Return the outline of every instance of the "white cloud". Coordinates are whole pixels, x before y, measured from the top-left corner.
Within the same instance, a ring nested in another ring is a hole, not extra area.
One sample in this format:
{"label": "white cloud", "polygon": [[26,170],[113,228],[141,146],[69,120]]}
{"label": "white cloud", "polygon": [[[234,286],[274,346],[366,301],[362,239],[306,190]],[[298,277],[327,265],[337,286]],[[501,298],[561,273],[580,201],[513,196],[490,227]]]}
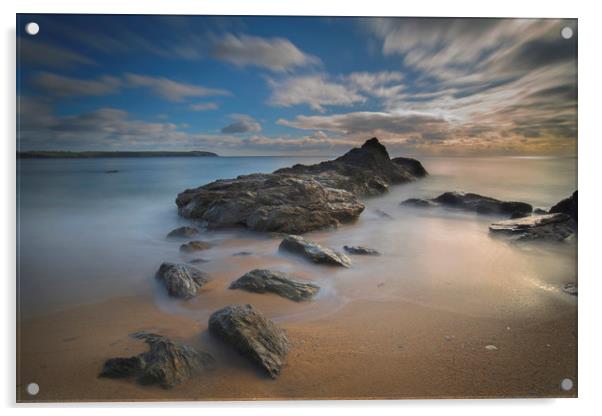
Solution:
{"label": "white cloud", "polygon": [[327,80],[325,75],[309,75],[305,76],[289,77],[281,80],[267,79],[272,91],[269,103],[276,106],[282,106],[287,107],[295,105],[305,104],[317,111],[324,111],[324,106],[348,106],[360,102],[364,102],[366,98],[342,83]]}
{"label": "white cloud", "polygon": [[222,128],[221,132],[225,134],[236,134],[252,132],[257,132],[261,131],[261,125],[253,118],[251,116],[239,114],[235,114],[230,116],[234,121],[234,122]]}
{"label": "white cloud", "polygon": [[273,38],[265,38],[255,36],[226,34],[215,39],[212,44],[210,55],[214,58],[228,62],[240,67],[251,66],[263,67],[275,71],[285,71],[295,67],[302,67],[319,63],[318,58],[303,52],[287,39],[275,37]]}
{"label": "white cloud", "polygon": [[55,45],[49,44],[39,40],[33,41],[19,36],[17,40],[18,56],[19,60],[18,64],[28,64],[36,67],[40,66],[43,67],[64,68],[79,65],[96,65],[95,61],[83,55]]}
{"label": "white cloud", "polygon": [[221,89],[215,89],[178,82],[162,77],[153,77],[129,73],[124,76],[128,86],[135,87],[144,87],[149,89],[157,95],[170,101],[181,101],[186,98],[191,97],[200,97],[222,95],[229,95],[228,91]]}

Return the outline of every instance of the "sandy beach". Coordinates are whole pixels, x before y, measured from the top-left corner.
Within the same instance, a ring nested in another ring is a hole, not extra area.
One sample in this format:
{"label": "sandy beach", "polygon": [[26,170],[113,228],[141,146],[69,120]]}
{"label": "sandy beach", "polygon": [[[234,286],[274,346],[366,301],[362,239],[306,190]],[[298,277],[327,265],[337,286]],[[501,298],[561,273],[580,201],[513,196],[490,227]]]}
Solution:
{"label": "sandy beach", "polygon": [[[359,300],[340,303],[328,298],[307,303],[297,303],[269,294],[256,294],[226,289],[227,282],[241,270],[248,269],[255,260],[245,257],[234,257],[233,271],[215,276],[194,302],[171,301],[172,310],[157,302],[155,290],[133,297],[118,297],[99,303],[80,306],[23,321],[19,326],[18,401],[250,400],[269,399],[363,399],[493,397],[577,397],[577,302],[569,295],[547,296],[529,316],[518,311],[493,309],[479,317],[469,306],[464,313],[431,305],[445,304],[448,296],[439,294],[426,305],[404,300]],[[217,361],[212,369],[171,390],[137,384],[131,380],[102,379],[97,377],[104,361],[109,357],[134,355],[145,350],[146,345],[127,336],[139,330],[153,331],[210,352]],[[252,303],[286,330],[293,347],[280,377],[274,380],[207,332],[207,318],[211,311],[230,303]],[[31,382],[39,383],[41,392],[35,397],[28,396],[24,388]],[[385,286],[372,279],[365,282],[366,290],[387,290]],[[573,390],[566,392],[559,387],[564,377],[576,381]],[[497,351],[486,350],[486,345],[496,345]]]}

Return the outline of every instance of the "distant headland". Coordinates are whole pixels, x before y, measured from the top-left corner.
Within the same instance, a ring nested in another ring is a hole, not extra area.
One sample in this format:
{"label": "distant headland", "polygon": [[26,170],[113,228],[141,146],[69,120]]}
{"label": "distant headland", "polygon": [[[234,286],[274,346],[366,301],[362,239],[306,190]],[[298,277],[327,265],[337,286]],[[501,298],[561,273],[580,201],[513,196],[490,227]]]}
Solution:
{"label": "distant headland", "polygon": [[220,155],[206,151],[83,151],[79,152],[69,151],[25,151],[23,152],[17,152],[17,158],[25,159],[42,158],[121,158],[134,157],[138,158],[147,157],[216,157]]}

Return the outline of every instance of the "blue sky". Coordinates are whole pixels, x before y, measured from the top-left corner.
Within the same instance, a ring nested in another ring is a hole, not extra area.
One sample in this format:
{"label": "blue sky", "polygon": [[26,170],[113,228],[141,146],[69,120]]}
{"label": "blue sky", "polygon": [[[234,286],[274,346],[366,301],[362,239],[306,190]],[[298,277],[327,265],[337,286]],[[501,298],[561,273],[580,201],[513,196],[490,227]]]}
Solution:
{"label": "blue sky", "polygon": [[[487,154],[576,154],[576,45],[577,31],[576,20],[270,17],[63,15],[19,15],[17,20],[19,148],[23,150],[211,150],[223,155],[247,155],[294,154],[333,155],[376,135],[396,154]],[[41,31],[33,37],[24,32],[26,23],[37,21]],[[572,39],[564,39],[559,32],[568,25],[573,31]]]}

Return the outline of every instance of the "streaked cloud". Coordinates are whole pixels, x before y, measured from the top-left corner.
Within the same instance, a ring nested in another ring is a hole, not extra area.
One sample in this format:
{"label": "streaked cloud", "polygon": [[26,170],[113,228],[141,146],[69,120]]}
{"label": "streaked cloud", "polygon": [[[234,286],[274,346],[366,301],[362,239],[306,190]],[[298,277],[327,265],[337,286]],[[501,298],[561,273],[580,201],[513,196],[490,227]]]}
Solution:
{"label": "streaked cloud", "polygon": [[129,73],[124,76],[126,84],[131,87],[140,87],[147,88],[155,94],[170,101],[181,101],[186,98],[193,97],[218,96],[229,95],[228,91],[221,89],[208,88],[196,85],[178,82],[162,77],[154,77]]}
{"label": "streaked cloud", "polygon": [[329,80],[323,75],[292,76],[281,80],[268,79],[269,86],[271,87],[272,93],[269,99],[269,103],[275,106],[281,106],[286,107],[303,104],[307,105],[312,109],[318,111],[324,111],[326,106],[350,106],[359,102],[364,102],[366,98],[355,91],[347,88],[345,84]]}
{"label": "streaked cloud", "polygon": [[203,111],[216,110],[220,107],[217,103],[211,102],[203,102],[205,103],[200,103],[192,104],[188,107],[193,111],[201,112]]}
{"label": "streaked cloud", "polygon": [[35,41],[23,37],[19,37],[17,41],[18,45],[17,56],[20,64],[30,65],[34,67],[68,68],[79,65],[96,65],[95,61],[84,55],[56,45],[37,40]]}
{"label": "streaked cloud", "polygon": [[213,40],[210,50],[210,54],[213,58],[225,61],[241,67],[252,66],[262,67],[274,71],[285,71],[297,67],[307,66],[317,64],[320,62],[318,58],[303,52],[287,39],[279,37],[268,38],[246,35],[226,34]]}
{"label": "streaked cloud", "polygon": [[31,81],[34,86],[41,89],[48,94],[59,97],[88,96],[101,96],[113,94],[118,92],[122,84],[121,79],[110,76],[102,76],[96,79],[88,80],[62,76],[47,72],[39,72],[33,76]]}

